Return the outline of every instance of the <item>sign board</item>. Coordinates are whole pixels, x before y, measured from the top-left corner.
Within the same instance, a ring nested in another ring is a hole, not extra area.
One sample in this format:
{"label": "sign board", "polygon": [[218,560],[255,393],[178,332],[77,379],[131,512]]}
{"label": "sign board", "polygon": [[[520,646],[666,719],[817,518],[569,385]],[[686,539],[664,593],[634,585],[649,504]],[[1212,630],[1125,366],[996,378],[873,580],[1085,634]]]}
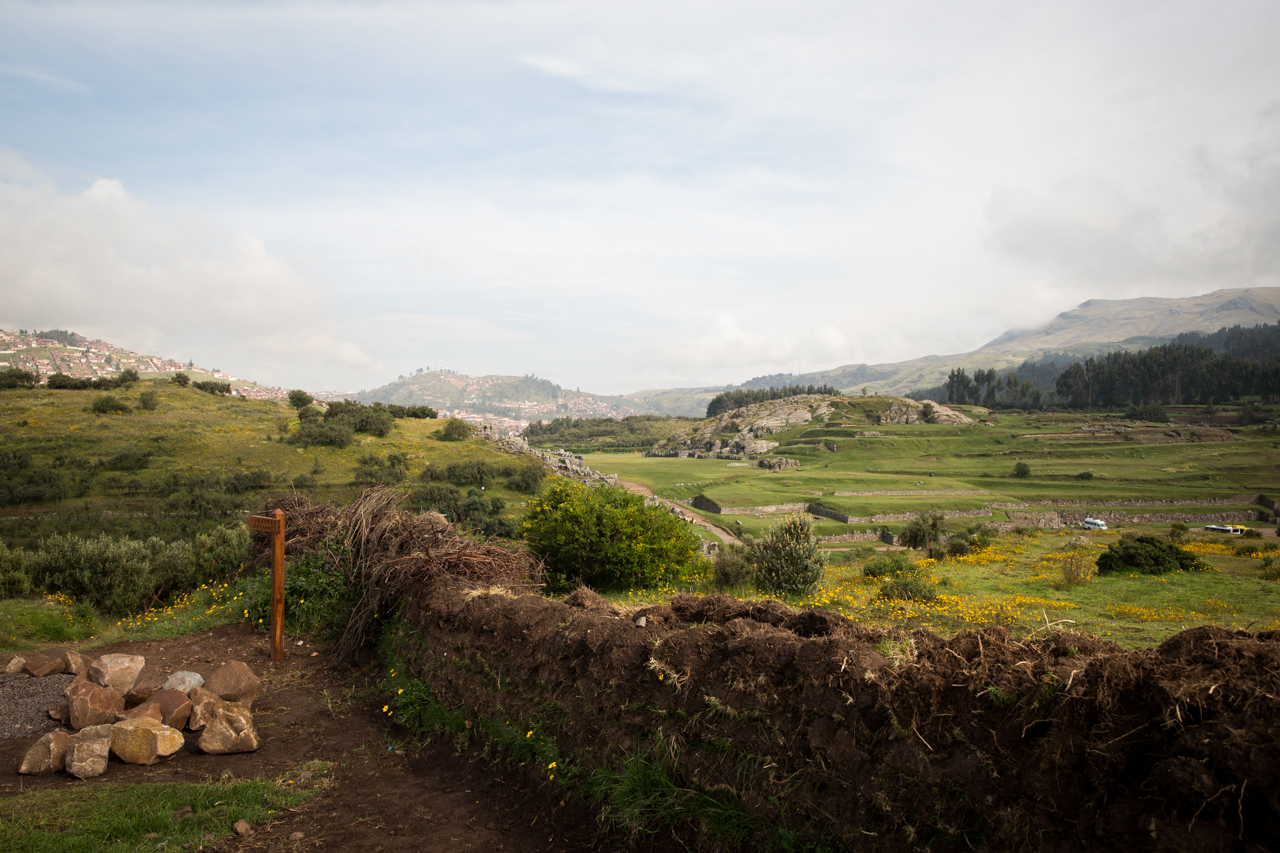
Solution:
{"label": "sign board", "polygon": [[272,566],[272,591],[271,610],[272,660],[277,663],[284,660],[283,639],[284,574],[285,538],[285,517],[282,510],[278,509],[270,516],[251,516],[248,520],[248,525],[252,530],[271,534],[273,555]]}

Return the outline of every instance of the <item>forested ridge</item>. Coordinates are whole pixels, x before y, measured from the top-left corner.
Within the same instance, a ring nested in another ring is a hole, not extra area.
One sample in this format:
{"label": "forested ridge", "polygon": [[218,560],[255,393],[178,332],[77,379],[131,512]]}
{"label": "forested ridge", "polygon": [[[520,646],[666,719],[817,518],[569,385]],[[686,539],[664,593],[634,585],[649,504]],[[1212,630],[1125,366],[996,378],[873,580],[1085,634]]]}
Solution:
{"label": "forested ridge", "polygon": [[1170,342],[1137,352],[1118,351],[1083,359],[1065,354],[1050,354],[1004,370],[978,368],[971,375],[963,368],[952,369],[945,384],[911,393],[912,398],[999,408],[1036,409],[1054,405],[1080,409],[1130,407],[1149,405],[1203,404],[1280,396],[1280,325],[1265,324],[1250,328],[1235,326],[1208,334],[1183,333]]}

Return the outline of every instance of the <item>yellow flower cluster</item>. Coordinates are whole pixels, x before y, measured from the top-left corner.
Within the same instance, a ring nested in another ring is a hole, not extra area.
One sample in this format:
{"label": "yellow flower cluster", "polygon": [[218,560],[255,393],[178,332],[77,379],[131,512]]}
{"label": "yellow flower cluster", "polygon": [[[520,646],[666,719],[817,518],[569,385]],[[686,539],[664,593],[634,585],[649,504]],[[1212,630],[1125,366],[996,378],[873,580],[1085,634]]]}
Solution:
{"label": "yellow flower cluster", "polygon": [[1224,543],[1206,542],[1188,542],[1180,545],[1180,547],[1189,552],[1200,555],[1230,556],[1234,555],[1234,548]]}
{"label": "yellow flower cluster", "polygon": [[[194,591],[182,594],[169,605],[161,609],[149,609],[135,616],[117,621],[117,626],[127,631],[136,631],[148,626],[170,621],[176,626],[187,620],[194,623],[204,617],[240,609],[246,619],[249,612],[242,607],[243,590],[233,595],[229,594],[230,584],[209,581]],[[198,610],[206,599],[210,605],[202,611]]]}

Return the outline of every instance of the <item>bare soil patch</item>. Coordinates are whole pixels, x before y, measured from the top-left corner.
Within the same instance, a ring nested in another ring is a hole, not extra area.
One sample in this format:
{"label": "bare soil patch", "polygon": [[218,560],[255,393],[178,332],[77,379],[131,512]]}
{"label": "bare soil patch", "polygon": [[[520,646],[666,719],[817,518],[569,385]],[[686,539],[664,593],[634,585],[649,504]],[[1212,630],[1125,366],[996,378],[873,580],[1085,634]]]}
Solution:
{"label": "bare soil patch", "polygon": [[[277,778],[306,761],[331,761],[334,784],[297,811],[256,829],[251,837],[222,839],[204,850],[230,851],[303,850],[443,851],[471,850],[580,851],[607,849],[597,837],[595,820],[579,805],[564,801],[530,769],[490,764],[469,753],[457,754],[449,743],[416,747],[381,709],[386,699],[366,688],[381,678],[375,665],[360,669],[336,662],[325,647],[290,645],[285,662],[271,664],[266,638],[244,625],[227,625],[195,635],[163,641],[121,643],[93,651],[95,655],[114,651],[146,656],[143,679],[185,669],[207,676],[227,660],[244,660],[263,680],[253,714],[264,743],[258,752],[234,755],[207,755],[194,751],[194,736],[188,735],[188,747],[167,762],[153,766],[128,765],[113,759],[105,775],[85,782],[61,774],[33,777],[16,773],[23,754],[41,733],[57,727],[51,720],[40,732],[0,740],[0,797],[12,797],[24,791],[82,786],[166,782],[205,782],[231,772],[237,778]],[[288,840],[295,831],[305,834],[301,842]]]}

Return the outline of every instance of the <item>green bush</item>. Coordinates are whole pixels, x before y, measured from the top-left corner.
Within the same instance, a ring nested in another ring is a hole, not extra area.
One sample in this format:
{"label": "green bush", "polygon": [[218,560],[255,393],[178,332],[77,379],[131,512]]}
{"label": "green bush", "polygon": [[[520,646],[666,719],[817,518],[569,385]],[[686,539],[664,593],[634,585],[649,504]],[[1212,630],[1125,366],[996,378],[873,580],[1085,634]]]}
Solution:
{"label": "green bush", "polygon": [[936,599],[938,594],[934,585],[927,578],[916,575],[895,575],[884,580],[877,594],[878,598],[888,600],[929,601]]}
{"label": "green bush", "polygon": [[757,587],[763,591],[773,594],[804,594],[811,590],[821,578],[826,564],[826,555],[818,550],[818,540],[813,531],[812,524],[807,516],[791,515],[774,524],[750,549]]}
{"label": "green bush", "polygon": [[531,494],[536,493],[541,486],[548,474],[548,469],[541,463],[532,459],[528,459],[509,476],[507,482],[508,486],[514,491]]}
{"label": "green bush", "polygon": [[1097,558],[1098,574],[1139,572],[1145,574],[1163,574],[1175,571],[1212,571],[1211,566],[1196,555],[1177,546],[1166,539],[1148,535],[1141,535],[1108,545],[1108,550]]}
{"label": "green bush", "polygon": [[107,414],[128,413],[132,410],[125,402],[114,395],[110,394],[103,394],[94,399],[90,406],[90,411],[95,414]]}
{"label": "green bush", "polygon": [[898,540],[900,544],[912,549],[926,549],[942,540],[945,532],[943,525],[944,519],[943,513],[918,511],[916,517],[907,522],[898,536]]}
{"label": "green bush", "polygon": [[30,596],[34,591],[34,587],[27,569],[27,552],[20,549],[11,550],[0,540],[0,599],[16,598]]}
{"label": "green bush", "polygon": [[1094,475],[1091,471],[1085,471],[1077,474],[1075,478],[1082,480],[1089,480],[1093,479]]}
{"label": "green bush", "polygon": [[1234,555],[1242,557],[1258,557],[1267,552],[1277,550],[1277,544],[1269,542],[1267,543],[1255,542],[1244,542],[1234,547]]}
{"label": "green bush", "polygon": [[288,392],[287,399],[290,406],[296,409],[300,410],[311,405],[314,401],[314,397],[308,393],[300,389],[295,389]]}
{"label": "green bush", "polygon": [[545,563],[549,584],[556,588],[571,588],[581,583],[597,589],[653,586],[665,579],[674,579],[700,552],[700,542],[689,526],[659,506],[646,504],[644,498],[610,486],[589,487],[566,479],[554,478],[530,504],[522,529],[531,552]]}
{"label": "green bush", "polygon": [[1021,461],[1015,463],[1013,470],[1013,477],[1022,479],[1029,478],[1031,475],[1031,469],[1028,463]]}
{"label": "green bush", "polygon": [[438,431],[437,435],[440,440],[447,441],[460,441],[470,438],[472,431],[472,427],[463,420],[458,418],[450,418],[446,420],[442,429]]}
{"label": "green bush", "polygon": [[391,453],[385,459],[372,452],[360,455],[353,479],[356,484],[394,486],[404,481],[408,476],[404,458],[399,453]]}
{"label": "green bush", "polygon": [[225,579],[238,570],[248,553],[249,533],[243,524],[227,530],[198,536],[194,543],[164,541],[154,537],[144,540],[116,539],[103,535],[96,538],[56,535],[41,539],[39,548],[24,555],[26,570],[34,586],[47,592],[61,592],[73,599],[88,602],[104,612],[117,616],[130,615],[158,604],[175,594],[193,589],[204,581]]}
{"label": "green bush", "polygon": [[914,565],[908,556],[901,552],[892,552],[872,558],[865,563],[862,570],[865,577],[874,578],[882,578],[897,574],[909,573],[914,571]]}
{"label": "green bush", "polygon": [[712,586],[717,589],[725,589],[744,585],[754,580],[754,572],[751,562],[748,546],[725,543],[719,547],[712,563],[711,578]]}
{"label": "green bush", "polygon": [[171,377],[170,381],[181,387],[187,387],[191,382],[189,375],[180,371]]}
{"label": "green bush", "polygon": [[493,479],[495,473],[492,465],[482,460],[461,460],[447,464],[445,469],[444,478],[450,482],[459,485],[471,485],[482,486]]}
{"label": "green bush", "polygon": [[453,485],[442,483],[429,483],[413,491],[409,498],[409,505],[417,511],[433,510],[442,514],[451,521],[456,521],[459,515],[463,499],[461,491]]}
{"label": "green bush", "polygon": [[[284,614],[286,628],[291,631],[333,638],[345,625],[350,612],[358,602],[362,590],[354,580],[354,570],[349,553],[340,542],[325,539],[316,550],[286,564],[285,569]],[[267,628],[271,618],[271,580],[269,571],[264,571],[256,579],[247,596],[250,623]]]}
{"label": "green bush", "polygon": [[1146,403],[1148,404],[1130,406],[1126,411],[1125,418],[1131,420],[1162,423],[1167,423],[1171,420],[1163,407],[1157,403]]}
{"label": "green bush", "polygon": [[139,404],[142,409],[146,411],[154,411],[158,408],[159,402],[159,395],[157,391],[152,388],[142,392],[139,398]]}
{"label": "green bush", "polygon": [[342,448],[349,446],[354,439],[354,431],[347,423],[315,420],[301,422],[298,430],[289,437],[288,444],[301,444],[305,448],[313,445],[320,446],[332,446]]}

